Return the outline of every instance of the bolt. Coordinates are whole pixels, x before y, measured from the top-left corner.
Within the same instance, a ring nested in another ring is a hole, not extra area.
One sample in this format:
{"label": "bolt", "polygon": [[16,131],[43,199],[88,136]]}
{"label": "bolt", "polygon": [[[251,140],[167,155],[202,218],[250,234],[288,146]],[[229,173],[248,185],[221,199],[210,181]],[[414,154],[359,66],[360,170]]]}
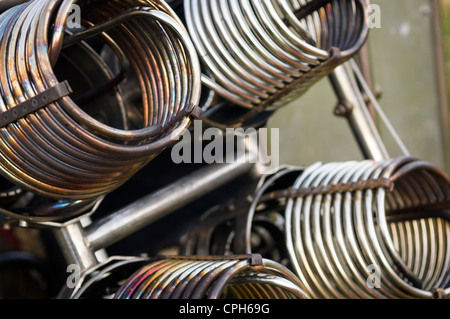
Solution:
{"label": "bolt", "polygon": [[347,102],[339,102],[335,108],[334,113],[337,116],[346,116],[351,112],[352,108],[353,108],[351,104]]}

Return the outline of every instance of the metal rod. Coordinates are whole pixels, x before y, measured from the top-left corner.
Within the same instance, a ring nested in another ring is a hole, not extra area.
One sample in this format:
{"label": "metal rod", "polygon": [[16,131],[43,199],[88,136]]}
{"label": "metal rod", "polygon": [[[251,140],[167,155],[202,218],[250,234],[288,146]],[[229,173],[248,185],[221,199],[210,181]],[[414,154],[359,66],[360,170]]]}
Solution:
{"label": "metal rod", "polygon": [[349,74],[350,71],[346,69],[346,64],[335,69],[329,78],[337,96],[341,107],[345,108],[344,114],[348,121],[351,128],[364,156],[366,159],[381,160],[389,158],[389,154],[373,121],[372,121],[370,113],[364,101],[364,99],[358,87],[354,77]]}
{"label": "metal rod", "polygon": [[98,263],[98,261],[93,251],[88,247],[82,225],[78,222],[74,222],[66,225],[63,227],[54,228],[54,235],[60,246],[63,254],[68,265],[74,264],[79,266],[81,270],[88,269]]}
{"label": "metal rod", "polygon": [[[363,75],[368,87],[372,90],[375,88],[374,83],[372,83],[372,76],[370,60],[369,55],[368,44],[366,43],[361,49],[358,55],[359,61],[359,63],[361,67],[361,72]],[[372,119],[376,124],[376,112],[372,103],[369,101],[367,106]]]}
{"label": "metal rod", "polygon": [[85,230],[88,246],[93,251],[105,248],[118,241],[177,210],[185,205],[222,186],[236,178],[242,175],[250,173],[257,166],[250,159],[243,160],[238,158],[235,162],[231,163],[212,164],[186,176],[167,186],[149,195],[144,197],[121,209],[103,218],[96,221]]}
{"label": "metal rod", "polygon": [[66,48],[76,43],[89,39],[109,30],[119,25],[137,17],[154,17],[156,11],[146,8],[145,10],[140,8],[133,8],[127,10],[123,13],[115,17],[110,19],[84,30],[65,38],[63,42],[63,48]]}
{"label": "metal rod", "polygon": [[447,93],[447,86],[445,58],[445,50],[443,38],[441,10],[439,0],[433,0],[431,3],[433,15],[433,30],[435,50],[436,69],[438,86],[440,114],[443,143],[444,147],[443,146],[446,169],[450,171],[450,124],[449,126],[450,114],[449,99]]}

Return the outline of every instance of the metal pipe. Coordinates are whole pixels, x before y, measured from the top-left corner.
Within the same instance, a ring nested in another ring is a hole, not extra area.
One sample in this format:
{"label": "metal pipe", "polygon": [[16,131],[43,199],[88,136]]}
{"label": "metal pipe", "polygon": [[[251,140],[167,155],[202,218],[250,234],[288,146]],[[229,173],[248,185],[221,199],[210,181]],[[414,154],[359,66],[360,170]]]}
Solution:
{"label": "metal pipe", "polygon": [[[188,175],[165,187],[136,201],[129,205],[103,218],[96,221],[86,229],[87,242],[91,250],[94,251],[104,248],[118,241],[152,223],[164,217],[187,204],[216,189],[224,185],[234,179],[242,175],[247,174],[257,167],[251,160],[244,160],[238,158],[235,162],[231,163],[215,164],[208,166]],[[243,155],[245,159],[246,154]]]}
{"label": "metal pipe", "polygon": [[363,97],[358,88],[354,77],[350,76],[350,71],[346,69],[346,65],[336,68],[329,78],[339,100],[340,106],[343,110],[338,114],[346,117],[357,141],[365,158],[379,161],[390,157],[386,148],[368,110]]}
{"label": "metal pipe", "polygon": [[59,227],[54,229],[54,233],[55,237],[58,242],[62,252],[68,265],[74,264],[79,266],[81,271],[87,269],[99,263],[93,251],[89,249],[85,238],[85,234],[82,226],[79,221],[65,225],[64,227]]}
{"label": "metal pipe", "polygon": [[[375,87],[372,78],[371,63],[370,65],[369,50],[367,42],[361,49],[358,55],[357,56],[358,61],[361,68],[361,72],[366,82],[368,87],[373,91]],[[371,115],[372,120],[376,123],[376,112],[371,102],[369,101],[367,106]]]}
{"label": "metal pipe", "polygon": [[443,143],[443,147],[445,159],[445,163],[447,170],[450,170],[450,147],[447,145],[450,145],[450,127],[449,123],[450,115],[449,98],[447,94],[447,87],[446,70],[442,26],[442,18],[440,12],[441,8],[438,0],[432,0],[431,3],[433,15],[433,37],[435,48],[435,58],[438,88],[440,114]]}

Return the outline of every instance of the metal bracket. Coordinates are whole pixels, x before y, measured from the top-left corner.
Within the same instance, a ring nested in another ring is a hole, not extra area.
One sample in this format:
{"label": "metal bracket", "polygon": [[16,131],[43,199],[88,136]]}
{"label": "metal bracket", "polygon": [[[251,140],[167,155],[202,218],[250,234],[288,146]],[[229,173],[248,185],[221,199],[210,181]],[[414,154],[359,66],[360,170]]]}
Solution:
{"label": "metal bracket", "polygon": [[322,195],[358,191],[362,191],[371,189],[384,188],[392,192],[394,186],[394,182],[387,178],[380,178],[376,179],[354,182],[343,183],[313,187],[303,188],[297,189],[289,188],[285,190],[271,192],[261,197],[260,202],[272,200],[278,198],[291,198],[304,197],[312,195]]}
{"label": "metal bracket", "polygon": [[163,127],[160,128],[160,136],[164,135],[165,134],[171,130],[177,125],[179,124],[180,120],[186,117],[189,117],[194,120],[201,120],[202,118],[202,112],[201,108],[197,105],[190,103],[188,109],[179,110],[181,111],[169,121],[168,124]]}
{"label": "metal bracket", "polygon": [[200,256],[194,255],[196,256],[157,256],[156,258],[152,258],[151,261],[159,260],[164,259],[187,260],[198,261],[206,261],[229,260],[248,260],[251,267],[257,267],[263,265],[263,257],[259,254],[242,254],[240,255],[224,255],[226,256],[219,255],[215,256],[215,255]]}
{"label": "metal bracket", "polygon": [[0,114],[0,127],[4,127],[30,114],[35,112],[43,107],[47,105],[55,102],[61,98],[67,96],[72,93],[72,89],[67,81],[64,81],[45,91],[36,95],[36,96],[5,111]]}

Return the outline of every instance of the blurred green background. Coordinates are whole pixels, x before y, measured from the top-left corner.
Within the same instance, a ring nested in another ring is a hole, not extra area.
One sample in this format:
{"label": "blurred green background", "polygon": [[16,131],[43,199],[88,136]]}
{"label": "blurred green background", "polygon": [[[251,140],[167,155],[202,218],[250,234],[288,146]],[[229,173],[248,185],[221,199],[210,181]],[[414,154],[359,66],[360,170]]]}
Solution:
{"label": "blurred green background", "polygon": [[[381,11],[381,29],[370,29],[367,50],[371,63],[372,84],[381,90],[380,104],[411,154],[434,164],[450,172],[450,135],[449,131],[450,71],[450,0],[372,0],[372,4],[379,4]],[[362,155],[345,119],[337,117],[332,113],[337,101],[327,78],[323,79],[298,100],[279,110],[268,125],[280,129],[280,162],[285,164],[300,165],[308,165],[317,161],[361,160]],[[382,123],[378,119],[377,126],[391,157],[400,156],[401,152]]]}

